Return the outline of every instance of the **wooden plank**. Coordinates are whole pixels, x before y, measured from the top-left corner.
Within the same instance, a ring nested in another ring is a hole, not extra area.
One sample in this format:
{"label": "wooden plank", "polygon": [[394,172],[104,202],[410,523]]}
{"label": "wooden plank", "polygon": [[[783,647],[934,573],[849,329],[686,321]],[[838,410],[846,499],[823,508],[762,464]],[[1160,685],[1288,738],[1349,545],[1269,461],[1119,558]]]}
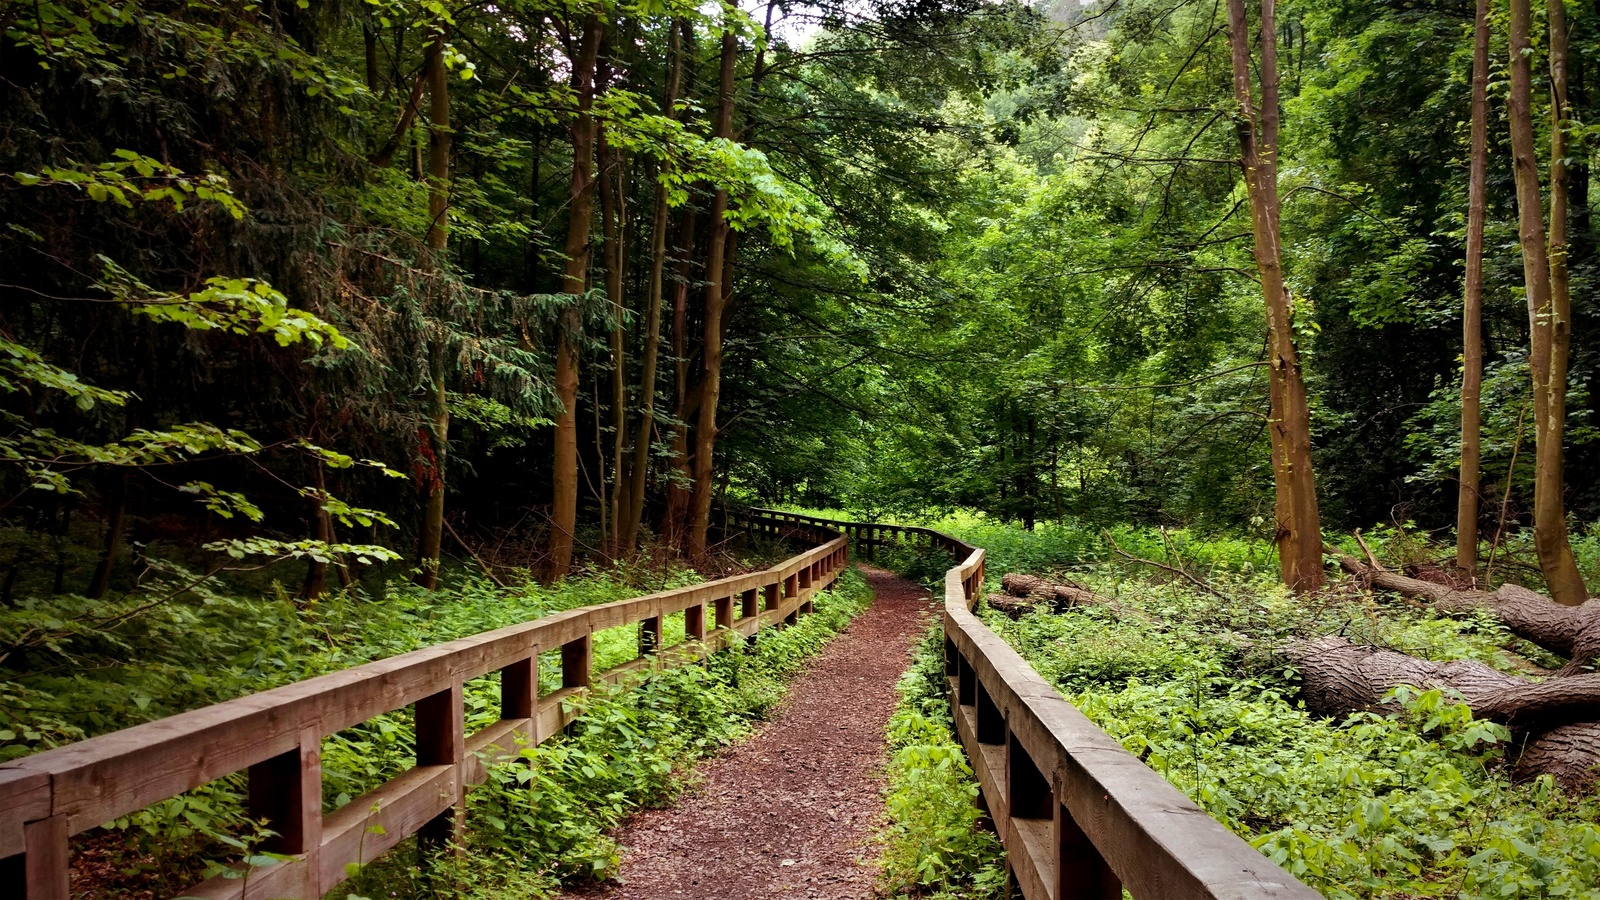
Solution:
{"label": "wooden plank", "polygon": [[0,859],[24,852],[25,840],[24,828],[27,822],[47,818],[51,813],[51,780],[48,775],[17,768],[0,768],[0,797],[5,799],[0,805]]}
{"label": "wooden plank", "polygon": [[320,896],[319,883],[320,873],[305,856],[297,856],[271,865],[250,868],[247,874],[242,866],[232,866],[228,874],[219,874],[197,885],[185,889],[178,895],[185,900],[275,900],[282,898],[314,898]]}
{"label": "wooden plank", "polygon": [[321,843],[322,817],[322,775],[320,753],[321,736],[313,729],[304,729],[297,747],[250,767],[248,771],[248,814],[251,819],[262,822],[275,834],[264,841],[259,849],[266,853],[291,855],[314,854]]}
{"label": "wooden plank", "polygon": [[466,739],[462,779],[466,786],[482,784],[487,778],[487,768],[515,758],[523,748],[536,744],[534,733],[534,719],[530,718],[501,719],[485,727]]}
{"label": "wooden plank", "polygon": [[[1051,890],[1056,879],[1055,854],[1051,836],[1051,822],[1047,819],[1019,818],[1014,816],[1006,820],[1002,838],[1013,873],[1026,898],[1058,898]],[[1087,900],[1079,895],[1065,895],[1072,900]]]}
{"label": "wooden plank", "polygon": [[23,867],[24,875],[22,900],[69,900],[71,858],[67,817],[55,815],[48,818],[26,823],[24,827],[25,855]]}
{"label": "wooden plank", "polygon": [[368,865],[383,853],[449,810],[460,793],[459,771],[455,766],[435,765],[412,768],[377,789],[354,800],[325,817],[324,840],[321,850],[319,888],[324,893],[349,877],[346,867]]}

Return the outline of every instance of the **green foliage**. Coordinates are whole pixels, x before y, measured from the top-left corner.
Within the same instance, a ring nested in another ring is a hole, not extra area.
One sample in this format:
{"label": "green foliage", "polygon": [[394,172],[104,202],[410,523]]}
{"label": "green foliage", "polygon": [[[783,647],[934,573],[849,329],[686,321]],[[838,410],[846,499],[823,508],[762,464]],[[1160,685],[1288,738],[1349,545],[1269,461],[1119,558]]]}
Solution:
{"label": "green foliage", "polygon": [[889,896],[911,895],[942,900],[995,900],[1006,895],[1006,874],[999,838],[979,825],[978,784],[959,744],[954,737],[943,667],[941,632],[936,628],[929,631],[917,647],[912,664],[898,684],[900,699],[888,725],[890,756],[885,800],[890,820],[884,838],[882,887]]}
{"label": "green foliage", "polygon": [[[672,801],[685,784],[690,764],[741,737],[778,702],[788,682],[871,598],[861,576],[848,572],[832,591],[817,596],[815,612],[789,627],[761,632],[751,647],[731,649],[699,666],[685,666],[638,682],[595,691],[580,704],[581,715],[564,737],[521,750],[517,760],[491,768],[489,781],[469,795],[467,856],[461,860],[441,859],[428,869],[418,868],[399,852],[362,870],[348,887],[353,893],[374,896],[422,897],[441,884],[454,885],[451,894],[469,897],[505,896],[509,890],[524,896],[547,896],[562,884],[601,880],[612,875],[620,857],[610,833],[631,811]],[[498,709],[498,695],[492,683],[482,683],[475,694],[486,709]],[[360,759],[372,758],[369,745],[354,748]],[[474,691],[469,688],[469,711],[474,708]]]}
{"label": "green foliage", "polygon": [[1471,658],[1514,672],[1526,669],[1525,646],[1488,617],[1443,618],[1379,597],[1344,597],[1322,601],[1287,596],[1269,575],[1213,573],[1219,597],[1184,584],[1098,568],[1075,576],[1123,604],[1120,613],[1088,608],[1063,614],[1035,613],[1016,622],[993,613],[985,619],[1081,710],[1213,815],[1296,875],[1331,897],[1593,897],[1600,870],[1597,798],[1565,794],[1546,779],[1514,785],[1504,759],[1509,733],[1498,725],[1474,720],[1466,706],[1438,693],[1399,689],[1392,697],[1399,715],[1357,714],[1342,722],[1311,716],[1297,699],[1298,676],[1274,651],[1297,636],[1342,631],[1356,639],[1437,660]]}

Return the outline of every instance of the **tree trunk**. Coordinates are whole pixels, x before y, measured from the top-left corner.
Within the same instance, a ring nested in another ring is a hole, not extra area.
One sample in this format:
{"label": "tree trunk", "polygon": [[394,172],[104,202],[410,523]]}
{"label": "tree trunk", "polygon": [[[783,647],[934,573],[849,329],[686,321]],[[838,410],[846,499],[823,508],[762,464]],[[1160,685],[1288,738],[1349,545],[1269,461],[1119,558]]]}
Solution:
{"label": "tree trunk", "polygon": [[1428,601],[1437,610],[1448,613],[1463,613],[1481,609],[1490,611],[1512,632],[1552,653],[1569,658],[1570,662],[1561,674],[1578,674],[1587,671],[1600,653],[1600,601],[1591,601],[1576,607],[1563,605],[1518,585],[1506,584],[1493,591],[1455,589],[1449,586],[1414,578],[1368,565],[1348,556],[1338,554],[1340,567],[1373,587]]}
{"label": "tree trunk", "polygon": [[1391,711],[1383,697],[1400,685],[1459,694],[1478,718],[1496,721],[1525,733],[1532,756],[1518,762],[1522,775],[1551,774],[1569,788],[1592,785],[1596,774],[1584,763],[1596,755],[1592,744],[1583,752],[1582,739],[1600,732],[1600,675],[1588,674],[1531,682],[1504,674],[1474,659],[1435,663],[1393,651],[1354,644],[1344,637],[1327,636],[1290,645],[1284,653],[1300,670],[1307,709],[1322,715],[1343,715],[1357,711]]}
{"label": "tree trunk", "polygon": [[[636,547],[642,519],[650,456],[659,351],[667,241],[670,217],[667,188],[658,180],[652,224],[646,319],[643,330],[639,395],[639,421],[633,439],[628,505],[620,535],[621,550],[628,552]],[[670,67],[663,105],[664,112],[670,118],[676,118],[675,106],[682,75],[682,49],[680,37],[680,23],[675,21],[669,35]],[[692,244],[692,220],[685,212],[688,238]],[[663,170],[671,164],[663,161]]]}
{"label": "tree trunk", "polygon": [[1027,598],[1031,604],[1048,606],[1057,611],[1084,606],[1097,606],[1117,610],[1121,609],[1120,603],[1075,583],[1050,581],[1025,574],[1012,573],[1002,576],[1002,587],[1006,593],[1016,597]]}
{"label": "tree trunk", "polygon": [[[447,397],[445,347],[429,346],[431,388],[427,440],[431,447],[431,469],[419,535],[417,584],[429,590],[436,588],[444,521],[449,419]],[[426,239],[433,265],[443,268],[447,251],[451,138],[449,118],[448,78],[443,53],[445,35],[442,29],[429,52],[426,64],[430,98],[428,172],[430,224]]]}
{"label": "tree trunk", "polygon": [[[1564,511],[1563,449],[1567,360],[1570,337],[1570,308],[1566,280],[1566,171],[1558,156],[1552,167],[1550,243],[1546,244],[1539,173],[1532,116],[1531,19],[1530,0],[1511,0],[1510,30],[1511,82],[1508,104],[1526,292],[1530,320],[1530,368],[1534,398],[1536,460],[1534,510],[1535,546],[1552,598],[1566,605],[1580,604],[1588,597],[1570,547]],[[1551,67],[1554,117],[1560,122],[1565,108],[1565,27],[1551,29]],[[1565,142],[1560,127],[1552,129],[1552,152],[1564,152]],[[1551,0],[1551,15],[1564,22],[1559,0]]]}
{"label": "tree trunk", "polygon": [[1461,452],[1458,493],[1456,568],[1465,576],[1474,577],[1477,565],[1481,445],[1481,389],[1483,366],[1482,313],[1483,249],[1486,201],[1487,159],[1487,92],[1489,55],[1488,0],[1477,0],[1474,33],[1474,58],[1471,94],[1471,150],[1464,287]]}
{"label": "tree trunk", "polygon": [[[686,551],[691,560],[701,562],[705,560],[713,491],[714,449],[717,433],[716,416],[720,392],[723,316],[731,283],[731,271],[725,266],[731,230],[726,217],[729,198],[726,188],[715,191],[711,211],[711,231],[707,255],[702,347],[702,393],[695,433],[694,471],[691,518]],[[719,102],[715,137],[732,140],[733,131],[734,96],[738,41],[730,28],[723,33],[721,50]]]}
{"label": "tree trunk", "polygon": [[123,471],[116,476],[111,508],[108,515],[107,528],[102,554],[97,564],[87,595],[91,599],[99,600],[105,598],[117,558],[121,552],[128,496],[129,478],[127,471]]}
{"label": "tree trunk", "polygon": [[1296,592],[1314,591],[1323,585],[1319,512],[1312,466],[1308,402],[1293,334],[1292,311],[1282,268],[1277,170],[1279,103],[1274,0],[1261,0],[1260,111],[1255,110],[1251,81],[1250,35],[1243,0],[1228,0],[1235,97],[1239,107],[1236,123],[1252,217],[1254,252],[1265,301],[1268,328],[1271,411],[1270,436],[1275,484],[1276,540],[1284,583]]}
{"label": "tree trunk", "polygon": [[598,135],[598,151],[600,162],[599,191],[600,195],[605,286],[614,322],[608,336],[608,346],[612,370],[611,399],[614,433],[610,464],[611,480],[608,488],[604,462],[600,466],[602,501],[602,530],[605,534],[607,555],[615,557],[620,551],[620,500],[626,427],[626,344],[624,331],[623,272],[625,256],[623,249],[625,226],[624,194],[619,183],[622,165],[621,153],[611,147],[602,128]]}
{"label": "tree trunk", "polygon": [[594,188],[595,125],[592,112],[597,57],[605,26],[596,14],[587,15],[579,48],[572,62],[571,83],[578,105],[572,128],[573,167],[569,190],[569,214],[561,292],[572,296],[558,324],[555,383],[557,400],[562,407],[556,418],[552,482],[553,494],[545,578],[549,583],[562,579],[570,568],[573,556],[578,494],[578,441],[576,411],[578,381],[578,356],[582,323],[579,306],[586,284]]}

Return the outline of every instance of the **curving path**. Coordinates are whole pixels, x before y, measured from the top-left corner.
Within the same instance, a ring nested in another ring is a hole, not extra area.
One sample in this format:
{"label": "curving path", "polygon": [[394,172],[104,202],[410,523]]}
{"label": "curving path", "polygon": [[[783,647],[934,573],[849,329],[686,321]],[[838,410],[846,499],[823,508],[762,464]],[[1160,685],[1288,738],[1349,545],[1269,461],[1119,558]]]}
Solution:
{"label": "curving path", "polygon": [[877,872],[871,838],[882,815],[881,796],[886,724],[896,700],[895,683],[909,664],[912,647],[929,622],[930,597],[923,589],[886,571],[861,566],[876,598],[794,683],[772,721],[747,740],[699,768],[703,781],[671,808],[644,812],[631,819],[618,834],[624,852],[619,880],[583,894],[613,900],[701,900],[795,898],[870,899]]}

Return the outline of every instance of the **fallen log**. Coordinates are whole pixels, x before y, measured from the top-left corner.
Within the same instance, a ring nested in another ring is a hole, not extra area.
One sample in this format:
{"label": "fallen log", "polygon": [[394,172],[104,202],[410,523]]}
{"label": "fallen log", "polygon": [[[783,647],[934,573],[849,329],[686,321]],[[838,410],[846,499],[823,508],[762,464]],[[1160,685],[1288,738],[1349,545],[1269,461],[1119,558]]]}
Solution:
{"label": "fallen log", "polygon": [[1526,748],[1518,762],[1517,773],[1524,778],[1547,772],[1568,788],[1585,788],[1595,784],[1600,756],[1600,689],[1600,674],[1579,674],[1533,682],[1509,676],[1473,659],[1435,663],[1394,651],[1356,644],[1343,637],[1326,636],[1289,645],[1283,652],[1300,669],[1307,708],[1322,715],[1343,715],[1359,711],[1391,712],[1383,698],[1401,684],[1460,696],[1477,717],[1505,724],[1519,733]]}
{"label": "fallen log", "polygon": [[1569,658],[1569,663],[1557,675],[1568,676],[1592,670],[1596,658],[1600,656],[1600,600],[1591,600],[1580,606],[1565,606],[1520,585],[1505,584],[1492,591],[1455,589],[1449,586],[1411,577],[1363,562],[1326,546],[1324,551],[1336,557],[1342,569],[1373,587],[1428,601],[1437,610],[1448,613],[1459,613],[1482,609],[1492,613],[1515,634],[1551,652]]}
{"label": "fallen log", "polygon": [[[1069,582],[1050,581],[1026,574],[1013,573],[1002,576],[1002,586],[1005,592],[1013,597],[1026,598],[1030,605],[1046,605],[1058,612],[1075,607],[1096,606],[1119,610],[1121,605],[1115,600],[1099,594],[1081,585]],[[1004,609],[1000,604],[994,604],[991,597],[991,604]],[[1021,604],[1009,604],[1016,607]]]}

